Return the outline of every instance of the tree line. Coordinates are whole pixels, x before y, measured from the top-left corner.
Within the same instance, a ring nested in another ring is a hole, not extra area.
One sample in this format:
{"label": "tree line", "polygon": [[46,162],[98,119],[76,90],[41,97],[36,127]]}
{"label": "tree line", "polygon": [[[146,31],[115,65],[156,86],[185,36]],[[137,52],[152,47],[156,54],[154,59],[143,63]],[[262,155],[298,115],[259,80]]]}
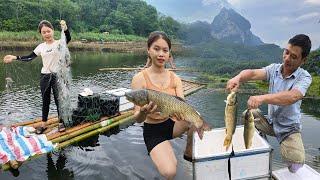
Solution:
{"label": "tree line", "polygon": [[170,36],[177,37],[181,26],[179,22],[168,16],[162,15],[157,12],[156,8],[141,0],[0,0],[0,31],[23,31],[36,30],[38,24],[40,20],[45,19],[53,23],[55,27],[58,27],[59,20],[62,19],[66,20],[71,30],[78,32],[108,32],[118,34],[129,34],[141,36],[146,36],[151,32],[155,30],[165,30]]}

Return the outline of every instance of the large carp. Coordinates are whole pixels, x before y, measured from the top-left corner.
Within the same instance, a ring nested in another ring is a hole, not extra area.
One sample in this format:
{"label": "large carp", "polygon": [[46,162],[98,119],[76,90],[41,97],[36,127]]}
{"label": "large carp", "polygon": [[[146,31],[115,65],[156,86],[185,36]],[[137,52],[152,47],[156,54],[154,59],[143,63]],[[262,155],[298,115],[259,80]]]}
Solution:
{"label": "large carp", "polygon": [[251,110],[247,110],[243,112],[244,122],[244,135],[243,133],[245,145],[246,149],[249,149],[252,145],[252,141],[254,134],[255,131],[254,118],[253,114]]}
{"label": "large carp", "polygon": [[237,115],[237,96],[236,92],[231,92],[227,97],[225,111],[225,120],[226,132],[226,136],[224,140],[224,147],[225,145],[227,150],[232,142],[232,137],[235,131],[237,122],[236,113]]}
{"label": "large carp", "polygon": [[182,117],[184,120],[189,122],[196,127],[196,130],[201,140],[203,137],[203,132],[211,129],[209,125],[206,123],[198,112],[181,98],[157,91],[144,89],[138,90],[133,90],[129,92],[125,93],[127,100],[141,107],[151,102],[157,105],[156,112],[160,112],[160,116],[167,117],[173,116],[177,114]]}

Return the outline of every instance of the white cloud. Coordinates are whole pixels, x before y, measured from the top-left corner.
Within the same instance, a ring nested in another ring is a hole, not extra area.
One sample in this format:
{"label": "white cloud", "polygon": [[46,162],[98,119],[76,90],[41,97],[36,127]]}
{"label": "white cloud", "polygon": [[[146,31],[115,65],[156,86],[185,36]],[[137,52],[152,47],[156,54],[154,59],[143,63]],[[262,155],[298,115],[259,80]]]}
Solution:
{"label": "white cloud", "polygon": [[306,3],[314,5],[320,5],[320,0],[305,0],[305,4]]}
{"label": "white cloud", "polygon": [[312,13],[305,14],[300,16],[296,18],[297,21],[301,21],[310,19],[319,17],[320,15],[320,13],[316,12],[312,12]]}
{"label": "white cloud", "polygon": [[208,6],[212,5],[220,8],[226,7],[229,8],[231,7],[227,0],[202,0],[201,3],[203,6]]}
{"label": "white cloud", "polygon": [[209,5],[216,2],[216,0],[202,0],[202,4],[205,5]]}
{"label": "white cloud", "polygon": [[316,12],[310,12],[312,13],[308,13],[297,17],[283,17],[279,18],[279,21],[282,23],[296,23],[308,20],[312,21],[317,22],[318,17],[320,17],[320,13]]}
{"label": "white cloud", "polygon": [[231,5],[235,6],[239,5],[241,0],[227,0]]}

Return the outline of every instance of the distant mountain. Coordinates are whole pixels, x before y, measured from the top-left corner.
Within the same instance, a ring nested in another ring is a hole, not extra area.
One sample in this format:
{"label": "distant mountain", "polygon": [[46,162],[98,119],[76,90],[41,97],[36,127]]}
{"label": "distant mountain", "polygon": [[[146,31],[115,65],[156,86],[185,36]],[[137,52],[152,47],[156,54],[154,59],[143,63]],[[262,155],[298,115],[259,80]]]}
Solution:
{"label": "distant mountain", "polygon": [[240,61],[262,61],[260,60],[271,62],[281,62],[282,49],[278,46],[274,44],[266,44],[255,46],[250,46],[246,45],[227,42],[223,42],[220,40],[215,39],[211,39],[210,41],[205,42],[196,44],[192,46],[192,54],[199,57],[215,59],[226,59]]}
{"label": "distant mountain", "polygon": [[264,44],[259,37],[255,36],[250,30],[251,29],[251,25],[249,21],[239,14],[232,9],[222,8],[220,12],[214,19],[211,24],[212,29],[211,34],[213,37],[222,41],[248,45],[253,46],[260,45]]}
{"label": "distant mountain", "polygon": [[184,39],[186,44],[195,44],[203,42],[207,42],[213,39],[213,38],[211,35],[211,30],[212,32],[211,26],[208,22],[202,21],[197,21],[190,24],[185,25],[183,28],[183,33],[179,33],[184,35],[183,36],[179,38]]}

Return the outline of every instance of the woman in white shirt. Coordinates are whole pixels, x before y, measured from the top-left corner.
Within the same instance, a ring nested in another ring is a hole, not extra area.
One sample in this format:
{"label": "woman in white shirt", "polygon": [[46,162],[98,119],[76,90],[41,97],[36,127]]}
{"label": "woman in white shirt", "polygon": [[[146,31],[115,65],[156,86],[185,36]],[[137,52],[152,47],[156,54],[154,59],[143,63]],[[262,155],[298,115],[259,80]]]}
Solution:
{"label": "woman in white shirt", "polygon": [[[42,134],[46,129],[48,117],[51,95],[51,89],[52,89],[56,106],[57,106],[58,116],[59,116],[58,92],[57,83],[57,76],[56,74],[58,70],[59,54],[58,48],[60,40],[54,40],[54,29],[52,25],[49,21],[43,20],[38,24],[38,30],[42,37],[44,42],[38,45],[31,54],[26,56],[22,56],[6,55],[3,59],[5,63],[10,63],[14,60],[24,61],[25,62],[30,61],[37,57],[37,56],[41,56],[43,65],[41,72],[40,85],[42,96],[42,122],[41,126],[37,128],[37,133]],[[68,43],[71,39],[70,33],[64,20],[60,21],[61,28],[64,32],[66,36],[66,42]],[[59,117],[59,131],[65,130],[62,119]]]}

